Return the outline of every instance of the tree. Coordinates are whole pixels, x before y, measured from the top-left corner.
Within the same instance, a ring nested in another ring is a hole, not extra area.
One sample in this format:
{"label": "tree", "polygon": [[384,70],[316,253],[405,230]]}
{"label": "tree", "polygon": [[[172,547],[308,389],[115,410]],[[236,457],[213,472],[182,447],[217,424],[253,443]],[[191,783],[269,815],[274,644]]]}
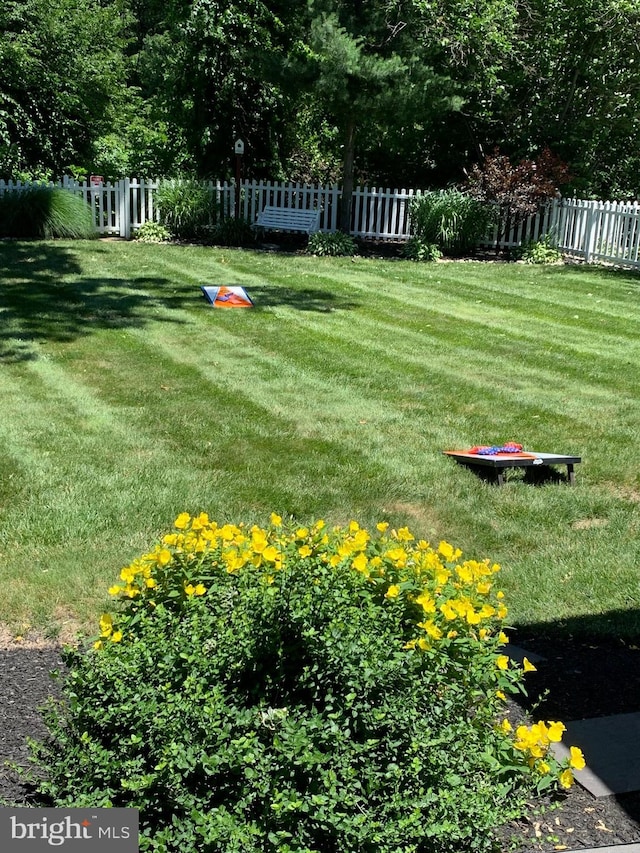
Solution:
{"label": "tree", "polygon": [[188,4],[177,0],[169,4],[166,19],[162,20],[157,3],[139,1],[138,6],[146,11],[149,29],[146,33],[139,26],[138,37],[139,50],[135,58],[136,78],[156,120],[162,121],[169,130],[181,138],[195,170],[200,177],[221,177],[229,174],[235,138],[243,137],[251,156],[246,158],[254,176],[269,177],[281,170],[280,140],[284,132],[286,109],[277,83],[271,79],[270,67],[283,63],[292,30],[290,21],[299,6],[291,0],[267,3],[260,0],[196,0]]}
{"label": "tree", "polygon": [[640,0],[527,0],[519,5],[511,49],[497,76],[494,97],[475,115],[478,136],[487,152],[497,145],[511,157],[535,157],[546,145],[571,165],[575,188],[582,193],[615,194],[640,191],[640,159],[629,142],[640,132],[640,43],[633,35],[640,24]]}
{"label": "tree", "polygon": [[[449,0],[367,0],[348,4],[342,0],[309,0],[307,34],[291,63],[297,81],[304,81],[341,131],[343,159],[343,202],[340,227],[348,229],[356,158],[388,174],[411,174],[403,166],[407,161],[417,167],[431,159],[430,148],[444,117],[463,108],[466,88],[486,86],[495,77],[512,34],[516,0],[480,0],[474,3]],[[390,158],[400,166],[389,167]]]}
{"label": "tree", "polygon": [[108,129],[125,91],[124,50],[126,18],[117,4],[104,5],[97,0],[57,0],[53,5],[47,0],[7,0],[0,11],[0,173],[11,178],[22,172],[42,177],[61,174],[72,164],[88,159],[93,141]]}

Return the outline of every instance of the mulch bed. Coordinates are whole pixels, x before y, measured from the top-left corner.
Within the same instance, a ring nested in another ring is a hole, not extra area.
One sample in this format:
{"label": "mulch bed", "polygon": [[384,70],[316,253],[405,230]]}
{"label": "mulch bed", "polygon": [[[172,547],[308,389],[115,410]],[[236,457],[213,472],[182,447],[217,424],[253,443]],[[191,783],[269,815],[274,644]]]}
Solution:
{"label": "mulch bed", "polygon": [[[536,718],[566,721],[640,710],[640,650],[631,644],[565,639],[561,641],[517,634],[517,644],[546,658],[528,678],[529,704],[541,701],[535,711]],[[558,801],[543,800],[527,819],[507,826],[501,834],[505,853],[523,853],[534,850],[544,853],[560,850],[571,851],[640,841],[640,792],[614,797],[596,798],[576,784]],[[59,650],[48,642],[26,642],[0,644],[0,798],[5,805],[29,805],[29,793],[20,783],[14,772],[5,766],[6,761],[25,765],[27,758],[26,737],[45,738],[46,732],[39,709],[49,696],[57,694],[57,682],[50,680],[49,671],[62,668]]]}

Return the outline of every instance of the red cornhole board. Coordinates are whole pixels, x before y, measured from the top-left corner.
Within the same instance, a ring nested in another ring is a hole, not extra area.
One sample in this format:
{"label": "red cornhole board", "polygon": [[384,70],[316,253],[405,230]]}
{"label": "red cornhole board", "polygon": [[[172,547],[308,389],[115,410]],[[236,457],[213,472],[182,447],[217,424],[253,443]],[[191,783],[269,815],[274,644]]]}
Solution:
{"label": "red cornhole board", "polygon": [[502,452],[490,454],[482,454],[474,453],[469,449],[467,450],[445,450],[444,454],[454,458],[457,463],[472,467],[481,467],[488,468],[494,471],[498,486],[504,485],[505,470],[510,468],[536,466],[566,465],[569,485],[575,486],[575,478],[574,465],[581,462],[581,457],[569,455],[528,451]]}

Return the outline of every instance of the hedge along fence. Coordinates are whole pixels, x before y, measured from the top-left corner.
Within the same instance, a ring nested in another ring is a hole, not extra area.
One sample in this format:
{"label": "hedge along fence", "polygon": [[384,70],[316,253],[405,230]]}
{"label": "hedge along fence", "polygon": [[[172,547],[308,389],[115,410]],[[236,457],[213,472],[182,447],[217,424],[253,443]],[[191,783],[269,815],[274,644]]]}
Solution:
{"label": "hedge along fence", "polygon": [[[501,227],[497,224],[480,244],[487,248],[509,248],[550,235],[562,252],[590,262],[601,261],[640,267],[640,204],[635,201],[589,201],[577,199],[556,199],[501,237]],[[104,183],[78,182],[66,177],[56,184],[83,195],[94,211],[95,228],[100,235],[130,237],[145,221],[158,219],[156,196],[160,181],[130,178]],[[406,241],[411,235],[409,212],[411,199],[424,190],[358,187],[354,192],[351,235],[363,239]],[[316,186],[265,181],[242,181],[240,212],[243,218],[253,222],[266,204],[302,208],[321,208],[320,231],[337,231],[341,190],[338,185]],[[211,181],[208,185],[215,203],[215,216],[230,216],[234,213],[236,188],[234,182]],[[0,194],[25,187],[23,182],[0,181]]]}

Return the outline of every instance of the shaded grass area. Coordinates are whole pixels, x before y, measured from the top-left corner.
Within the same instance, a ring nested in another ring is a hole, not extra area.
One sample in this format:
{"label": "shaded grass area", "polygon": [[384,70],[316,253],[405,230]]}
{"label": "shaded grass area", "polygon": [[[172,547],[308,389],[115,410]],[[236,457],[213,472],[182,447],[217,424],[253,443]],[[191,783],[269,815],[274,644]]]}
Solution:
{"label": "shaded grass area", "polygon": [[[153,246],[112,242],[10,242],[0,244],[0,575],[5,621],[54,627],[66,619],[93,621],[121,565],[152,545],[180,511],[207,511],[215,519],[265,523],[272,509],[305,523],[319,517],[336,524],[355,518],[369,526],[384,518],[430,540],[451,540],[469,556],[499,561],[514,625],[570,625],[573,632],[613,636],[638,635],[640,592],[640,451],[636,445],[639,425],[640,279],[635,274],[587,267],[535,267],[461,262],[422,266],[403,261],[323,258],[182,246]],[[533,486],[514,470],[501,490],[443,456],[442,449],[509,440],[537,450],[581,455],[576,489],[552,480]],[[243,284],[257,305],[252,311],[217,311],[201,297],[200,284]]]}

